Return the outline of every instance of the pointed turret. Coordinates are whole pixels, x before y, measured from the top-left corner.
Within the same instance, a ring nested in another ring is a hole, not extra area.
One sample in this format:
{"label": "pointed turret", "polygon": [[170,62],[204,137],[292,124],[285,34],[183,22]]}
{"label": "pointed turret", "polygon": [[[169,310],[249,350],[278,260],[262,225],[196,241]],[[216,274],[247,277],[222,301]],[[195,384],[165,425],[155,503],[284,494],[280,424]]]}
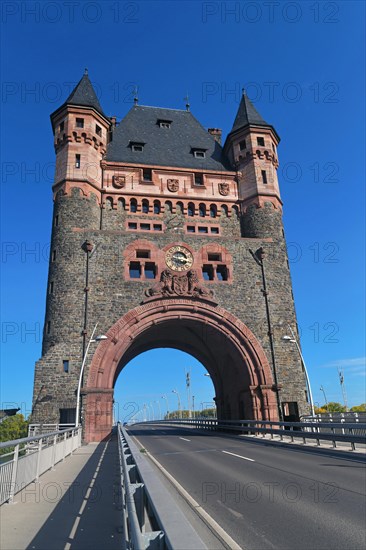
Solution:
{"label": "pointed turret", "polygon": [[91,190],[90,184],[94,187],[101,187],[101,170],[100,163],[106,151],[107,141],[112,121],[104,114],[93,86],[89,78],[87,69],[84,74],[64,103],[51,115],[51,119],[54,135],[54,142],[56,154],[56,169],[54,189],[56,193],[62,187],[64,194],[68,194],[71,188],[77,185],[88,195]]}
{"label": "pointed turret", "polygon": [[[265,121],[244,92],[243,93],[232,129],[228,135],[224,147],[224,151],[238,172],[239,197],[242,213],[245,219],[248,207],[252,205],[256,208],[269,207],[280,211],[282,206],[279,189],[277,175],[278,162],[277,155],[277,146],[280,139],[274,127]],[[266,232],[270,228],[270,224],[261,223],[259,233],[258,228],[247,230],[247,236],[265,236]]]}
{"label": "pointed turret", "polygon": [[95,91],[89,78],[87,69],[85,69],[84,75],[75,87],[65,102],[66,105],[75,105],[79,106],[92,107],[100,113],[105,116],[101,107],[97,96]]}

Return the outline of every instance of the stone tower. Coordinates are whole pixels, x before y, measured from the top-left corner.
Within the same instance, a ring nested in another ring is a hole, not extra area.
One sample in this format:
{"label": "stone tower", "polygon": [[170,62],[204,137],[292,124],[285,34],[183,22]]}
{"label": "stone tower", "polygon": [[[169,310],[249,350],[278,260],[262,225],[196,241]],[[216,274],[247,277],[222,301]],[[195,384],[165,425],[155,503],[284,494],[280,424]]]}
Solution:
{"label": "stone tower", "polygon": [[[292,419],[309,412],[303,369],[297,350],[282,339],[289,325],[296,331],[297,326],[282,221],[282,208],[277,177],[277,147],[279,138],[274,128],[263,120],[247,97],[243,95],[233,127],[222,148],[220,130],[216,128],[205,130],[189,111],[134,105],[120,123],[104,114],[89,78],[86,73],[65,103],[51,115],[56,155],[53,225],[42,358],[36,363],[32,422],[75,422],[77,386],[82,381],[80,404],[85,439],[99,441],[108,434],[112,423],[113,389],[119,373],[133,357],[153,347],[172,347],[191,353],[207,368],[213,381],[219,418]],[[88,346],[95,326],[109,339]],[[85,372],[79,376],[84,358]]]}

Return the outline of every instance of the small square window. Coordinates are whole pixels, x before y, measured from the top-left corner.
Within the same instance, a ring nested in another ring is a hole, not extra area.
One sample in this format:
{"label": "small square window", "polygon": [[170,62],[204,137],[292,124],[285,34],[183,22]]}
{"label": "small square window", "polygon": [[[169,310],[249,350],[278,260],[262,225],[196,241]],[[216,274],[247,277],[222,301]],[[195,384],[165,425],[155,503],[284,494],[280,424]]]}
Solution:
{"label": "small square window", "polygon": [[128,224],[128,228],[132,230],[137,230],[137,223],[133,222],[129,222]]}
{"label": "small square window", "polygon": [[148,250],[137,250],[136,253],[136,258],[150,258],[150,251]]}
{"label": "small square window", "polygon": [[80,154],[76,154],[75,157],[75,167],[76,169],[80,169],[81,161],[81,156]]}
{"label": "small square window", "polygon": [[198,233],[208,233],[208,228],[206,227],[198,227]]}
{"label": "small square window", "polygon": [[208,253],[208,260],[211,261],[221,261],[222,256],[221,255],[220,253]]}
{"label": "small square window", "polygon": [[84,119],[82,118],[76,118],[76,127],[79,128],[84,128]]}
{"label": "small square window", "polygon": [[260,146],[265,146],[265,142],[263,137],[257,137],[257,145]]}
{"label": "small square window", "polygon": [[243,140],[239,142],[239,148],[241,151],[246,149],[246,142],[247,141]]}
{"label": "small square window", "polygon": [[146,181],[152,181],[152,170],[150,169],[145,169],[147,168],[143,169],[143,180]]}
{"label": "small square window", "polygon": [[69,373],[69,360],[63,360],[63,372],[65,373]]}
{"label": "small square window", "polygon": [[100,126],[96,125],[95,130],[96,134],[101,137],[102,135],[102,128]]}
{"label": "small square window", "polygon": [[194,181],[195,185],[203,185],[203,175],[198,173],[195,173],[194,177]]}
{"label": "small square window", "polygon": [[140,225],[140,229],[142,230],[149,231],[150,229],[150,224],[142,223]]}
{"label": "small square window", "polygon": [[211,227],[210,232],[211,230],[211,234],[219,234],[219,228],[217,227]]}
{"label": "small square window", "polygon": [[262,178],[262,182],[263,184],[267,184],[267,175],[265,170],[262,170],[261,173]]}
{"label": "small square window", "polygon": [[59,130],[60,132],[64,131],[64,121],[62,121],[59,126]]}
{"label": "small square window", "polygon": [[139,262],[131,262],[129,268],[129,272],[130,278],[141,278],[141,267]]}
{"label": "small square window", "polygon": [[195,233],[195,226],[187,226],[187,232],[191,233]]}
{"label": "small square window", "polygon": [[148,279],[155,279],[156,277],[156,267],[154,263],[146,263],[144,273],[145,271],[145,278]]}
{"label": "small square window", "polygon": [[206,280],[214,280],[214,271],[212,266],[210,265],[205,265],[202,267],[202,271],[203,279]]}
{"label": "small square window", "polygon": [[159,121],[158,121],[160,128],[169,129],[171,126],[171,121],[165,121],[161,120]]}
{"label": "small square window", "polygon": [[205,158],[205,151],[197,150],[194,151],[194,156],[197,158]]}
{"label": "small square window", "polygon": [[160,224],[153,224],[153,230],[156,231],[162,231],[162,225]]}

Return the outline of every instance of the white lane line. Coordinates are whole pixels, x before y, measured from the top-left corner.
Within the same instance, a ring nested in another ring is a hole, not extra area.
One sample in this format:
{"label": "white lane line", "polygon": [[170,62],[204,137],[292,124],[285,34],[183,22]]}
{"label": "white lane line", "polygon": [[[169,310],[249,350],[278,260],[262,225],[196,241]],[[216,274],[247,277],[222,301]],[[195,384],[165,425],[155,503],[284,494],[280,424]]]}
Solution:
{"label": "white lane line", "polygon": [[219,500],[217,500],[217,503],[224,507],[226,509],[233,515],[237,518],[243,518],[244,516],[240,513],[225,505]]}
{"label": "white lane line", "polygon": [[179,439],[189,442],[191,441],[191,440],[181,437],[179,437]]}
{"label": "white lane line", "polygon": [[233,453],[226,451],[222,451],[223,453],[231,455],[248,461],[255,462],[255,460],[250,458],[246,457]]}

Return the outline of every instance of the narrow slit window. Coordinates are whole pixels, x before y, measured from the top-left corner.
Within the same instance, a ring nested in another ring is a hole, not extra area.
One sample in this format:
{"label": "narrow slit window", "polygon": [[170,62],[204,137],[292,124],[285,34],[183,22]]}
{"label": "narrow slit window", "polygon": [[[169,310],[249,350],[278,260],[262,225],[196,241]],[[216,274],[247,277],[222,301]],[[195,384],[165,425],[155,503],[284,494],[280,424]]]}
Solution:
{"label": "narrow slit window", "polygon": [[261,172],[262,178],[262,182],[263,184],[267,184],[267,174],[265,170],[262,170]]}
{"label": "narrow slit window", "polygon": [[64,121],[62,121],[59,126],[59,130],[61,133],[64,129]]}
{"label": "narrow slit window", "polygon": [[59,217],[57,214],[54,219],[54,226],[57,227],[59,223]]}
{"label": "narrow slit window", "polygon": [[69,373],[69,360],[63,360],[63,372],[65,373]]}
{"label": "narrow slit window", "polygon": [[52,253],[52,262],[56,261],[56,257],[57,255],[56,250],[53,250]]}
{"label": "narrow slit window", "polygon": [[243,140],[239,142],[239,147],[240,151],[245,150],[246,148],[246,142],[247,141]]}
{"label": "narrow slit window", "polygon": [[81,156],[80,154],[76,154],[75,157],[75,167],[76,169],[80,169],[81,163]]}
{"label": "narrow slit window", "polygon": [[96,134],[101,137],[102,135],[102,128],[100,126],[96,125],[95,130]]}
{"label": "narrow slit window", "polygon": [[47,334],[50,334],[51,330],[51,323],[52,322],[48,321],[46,326],[46,330]]}
{"label": "narrow slit window", "polygon": [[55,282],[51,281],[49,287],[49,294],[53,294],[54,290],[54,283]]}

